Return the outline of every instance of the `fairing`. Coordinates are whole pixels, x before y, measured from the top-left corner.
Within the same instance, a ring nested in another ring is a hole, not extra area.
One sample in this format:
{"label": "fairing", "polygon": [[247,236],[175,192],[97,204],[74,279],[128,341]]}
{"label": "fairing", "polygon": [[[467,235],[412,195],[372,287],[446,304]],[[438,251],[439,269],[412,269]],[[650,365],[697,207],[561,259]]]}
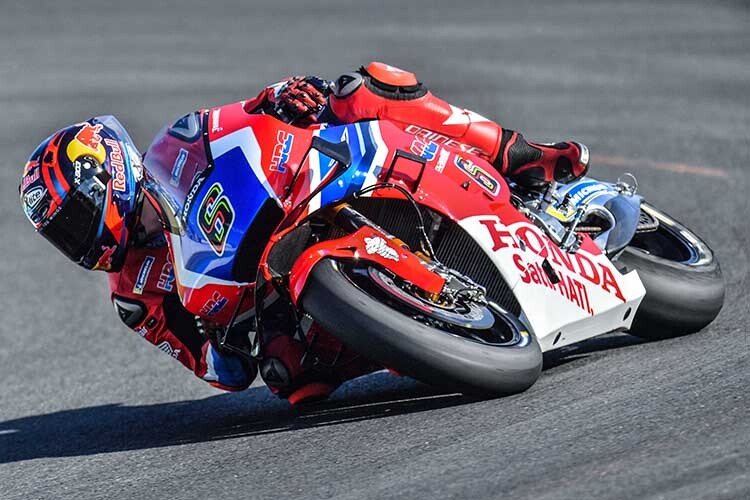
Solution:
{"label": "fairing", "polygon": [[[336,162],[310,147],[314,135],[334,143],[348,142],[352,160],[349,170],[317,193],[301,216],[336,203],[355,192],[381,182],[395,183],[409,191],[417,202],[460,224],[490,257],[515,294],[523,310],[522,319],[537,336],[544,350],[554,348],[597,334],[629,327],[636,309],[645,292],[636,274],[621,275],[588,236],[575,254],[565,254],[511,205],[509,187],[489,163],[471,154],[406,133],[387,121],[372,121],[339,126],[317,126],[306,130],[289,126],[267,115],[248,115],[240,103],[204,111],[200,116],[201,132],[195,151],[204,151],[205,169],[194,176],[191,149],[176,186],[170,186],[179,152],[186,140],[165,134],[146,155],[146,164],[156,188],[148,190],[162,198],[176,223],[168,237],[174,256],[178,289],[189,310],[219,321],[228,321],[252,285],[250,278],[238,281],[238,264],[249,263],[244,277],[253,276],[254,266],[280,219],[313,193]],[[369,196],[404,198],[395,189],[379,189]],[[158,150],[172,151],[156,160]],[[338,251],[333,243],[329,251]]]}

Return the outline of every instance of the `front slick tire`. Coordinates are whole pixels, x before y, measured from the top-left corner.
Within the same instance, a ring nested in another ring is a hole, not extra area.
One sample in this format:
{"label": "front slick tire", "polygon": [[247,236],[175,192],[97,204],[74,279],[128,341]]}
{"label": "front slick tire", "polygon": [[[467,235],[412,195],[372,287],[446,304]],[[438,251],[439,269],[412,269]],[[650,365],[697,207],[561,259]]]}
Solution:
{"label": "front slick tire", "polygon": [[622,272],[636,269],[646,290],[646,294],[635,316],[630,333],[643,338],[658,340],[688,334],[701,330],[715,319],[723,305],[725,288],[719,264],[712,250],[692,231],[656,208],[644,203],[641,211],[660,222],[657,231],[637,235],[614,263]]}
{"label": "front slick tire", "polygon": [[[485,343],[429,326],[429,321],[418,321],[404,311],[402,305],[391,301],[386,297],[375,298],[376,293],[366,291],[351,278],[348,265],[324,258],[312,271],[301,299],[302,308],[332,334],[366,357],[398,372],[435,386],[481,397],[492,397],[522,392],[531,386],[540,375],[542,364],[541,350],[534,336],[526,331],[516,318],[505,312],[497,325],[509,325],[513,333],[507,343]],[[493,309],[496,318],[498,309]]]}

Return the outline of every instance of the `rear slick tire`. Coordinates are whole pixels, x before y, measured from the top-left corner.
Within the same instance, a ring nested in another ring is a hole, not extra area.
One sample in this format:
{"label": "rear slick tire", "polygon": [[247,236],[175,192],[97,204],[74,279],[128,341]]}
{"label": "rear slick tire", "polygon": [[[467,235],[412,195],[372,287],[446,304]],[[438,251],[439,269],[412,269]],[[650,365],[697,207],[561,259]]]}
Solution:
{"label": "rear slick tire", "polygon": [[635,317],[629,333],[647,339],[663,339],[700,331],[716,318],[724,302],[725,288],[719,264],[713,252],[705,242],[682,224],[655,208],[644,203],[641,209],[660,223],[656,232],[638,234],[631,243],[613,263],[623,272],[637,270],[646,291]]}
{"label": "rear slick tire", "polygon": [[343,266],[331,259],[324,259],[315,266],[309,277],[300,302],[304,311],[309,314],[326,330],[364,356],[398,372],[435,386],[482,397],[490,397],[513,394],[526,390],[538,379],[542,366],[541,350],[535,338],[514,317],[512,321],[517,333],[514,338],[523,339],[514,345],[486,344],[444,331],[416,320],[380,301],[354,283],[343,271]]}

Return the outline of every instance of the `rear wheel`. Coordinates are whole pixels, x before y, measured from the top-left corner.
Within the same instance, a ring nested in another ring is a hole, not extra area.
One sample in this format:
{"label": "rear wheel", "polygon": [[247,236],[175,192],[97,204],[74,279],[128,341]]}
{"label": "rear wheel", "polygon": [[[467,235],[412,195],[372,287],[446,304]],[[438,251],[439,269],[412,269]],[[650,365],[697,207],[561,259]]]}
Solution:
{"label": "rear wheel", "polygon": [[542,357],[537,341],[514,316],[495,304],[482,304],[470,301],[460,301],[450,306],[437,304],[422,297],[406,284],[388,272],[369,266],[324,259],[313,268],[301,300],[302,308],[332,334],[365,356],[399,372],[430,384],[481,396],[505,395],[521,392],[533,384],[541,373]]}
{"label": "rear wheel", "polygon": [[657,209],[644,203],[641,211],[659,223],[655,231],[637,234],[623,252],[615,261],[615,265],[624,273],[636,269],[646,289],[646,294],[636,314],[630,333],[644,338],[659,339],[695,332],[707,326],[718,314],[723,304],[725,289],[719,264],[713,252],[704,241],[683,225]]}

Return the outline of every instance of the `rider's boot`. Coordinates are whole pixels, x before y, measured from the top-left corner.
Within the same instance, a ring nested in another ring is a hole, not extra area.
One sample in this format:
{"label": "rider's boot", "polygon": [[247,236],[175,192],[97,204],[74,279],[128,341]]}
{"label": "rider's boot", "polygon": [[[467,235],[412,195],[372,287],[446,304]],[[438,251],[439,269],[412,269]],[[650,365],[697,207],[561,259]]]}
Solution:
{"label": "rider's boot", "polygon": [[337,339],[323,330],[316,323],[306,322],[302,326],[305,336],[305,341],[300,340],[297,336],[267,332],[262,343],[263,360],[260,364],[260,374],[266,384],[274,394],[286,399],[294,405],[324,400],[344,381],[372,372],[381,368],[344,345]]}
{"label": "rider's boot", "polygon": [[531,189],[542,189],[553,181],[567,183],[571,182],[585,175],[589,166],[589,152],[586,146],[577,142],[561,142],[549,144],[544,144],[529,142],[519,133],[511,130],[505,129],[502,136],[501,147],[493,164],[502,174],[523,187]]}

